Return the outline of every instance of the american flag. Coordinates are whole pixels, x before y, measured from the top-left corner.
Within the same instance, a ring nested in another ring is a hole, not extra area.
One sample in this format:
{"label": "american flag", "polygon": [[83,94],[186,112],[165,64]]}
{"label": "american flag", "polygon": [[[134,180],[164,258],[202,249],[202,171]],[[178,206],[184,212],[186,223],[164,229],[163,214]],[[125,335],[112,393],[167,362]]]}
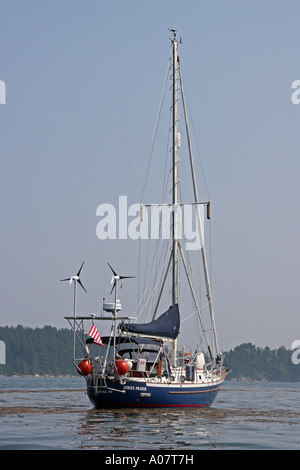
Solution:
{"label": "american flag", "polygon": [[88,334],[89,336],[93,338],[94,342],[95,343],[99,345],[103,346],[103,343],[100,336],[98,331],[94,324],[92,326]]}

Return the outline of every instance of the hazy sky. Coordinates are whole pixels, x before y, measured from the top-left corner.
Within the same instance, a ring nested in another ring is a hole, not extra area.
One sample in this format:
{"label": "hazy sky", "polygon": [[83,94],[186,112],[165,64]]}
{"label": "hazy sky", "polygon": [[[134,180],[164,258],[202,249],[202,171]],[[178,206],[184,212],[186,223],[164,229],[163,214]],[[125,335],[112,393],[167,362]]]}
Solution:
{"label": "hazy sky", "polygon": [[78,291],[78,308],[84,313],[100,311],[103,286],[110,288],[110,275],[107,262],[121,272],[131,275],[126,249],[126,241],[100,241],[96,235],[96,208],[103,203],[117,204],[119,195],[127,195],[131,204],[139,201],[170,49],[168,28],[176,27],[183,40],[180,51],[185,82],[212,205],[212,280],[216,318],[220,347],[225,350],[248,341],[260,346],[288,347],[300,337],[299,304],[300,276],[300,227],[299,218],[300,186],[300,106],[292,102],[292,82],[300,79],[299,42],[300,4],[298,0],[146,1],[58,0],[1,0],[0,59],[0,79],[6,84],[6,104],[0,105],[1,211],[1,241],[0,325],[67,326],[63,316],[72,312],[73,289],[59,280],[76,273],[84,259],[85,263],[81,278],[88,292]]}

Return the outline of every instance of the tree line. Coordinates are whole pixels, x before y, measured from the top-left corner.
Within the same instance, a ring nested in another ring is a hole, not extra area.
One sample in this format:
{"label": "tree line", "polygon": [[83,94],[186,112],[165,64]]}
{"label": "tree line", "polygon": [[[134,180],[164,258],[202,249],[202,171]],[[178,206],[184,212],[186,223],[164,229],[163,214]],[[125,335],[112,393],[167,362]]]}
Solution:
{"label": "tree line", "polygon": [[300,382],[300,364],[294,362],[293,355],[293,351],[289,350],[282,346],[277,349],[271,349],[267,346],[263,348],[255,346],[251,343],[244,343],[224,354],[224,360],[231,372],[228,378],[233,379],[239,379],[244,378],[248,380],[259,381]]}
{"label": "tree line", "polygon": [[41,328],[30,328],[19,325],[16,327],[0,327],[0,340],[4,341],[6,348],[6,364],[0,364],[0,375],[5,375],[9,376],[16,375],[52,375],[56,376],[63,375],[74,375],[74,367],[72,362],[73,346],[73,335],[72,331],[66,328],[62,329],[58,329],[54,327],[48,326]]}
{"label": "tree line", "polygon": [[[10,376],[15,375],[51,375],[55,376],[64,375],[77,375],[72,361],[73,347],[73,332],[68,328],[59,329],[49,326],[41,328],[30,328],[19,325],[15,327],[0,327],[0,340],[4,341],[6,348],[6,364],[0,364],[0,375]],[[300,364],[295,364],[292,359],[292,351],[287,349],[283,346],[272,350],[267,346],[263,348],[255,346],[251,343],[244,343],[224,353],[224,361],[231,372],[228,376],[229,380],[234,379],[259,380],[285,382],[300,382]]]}

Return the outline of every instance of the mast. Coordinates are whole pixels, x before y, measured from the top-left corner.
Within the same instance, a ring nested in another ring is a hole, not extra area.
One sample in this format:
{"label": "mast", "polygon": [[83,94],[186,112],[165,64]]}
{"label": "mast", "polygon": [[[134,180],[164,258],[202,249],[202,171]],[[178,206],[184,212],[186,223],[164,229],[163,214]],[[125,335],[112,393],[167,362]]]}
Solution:
{"label": "mast", "polygon": [[172,42],[173,46],[173,145],[172,149],[173,165],[173,238],[173,248],[172,257],[173,267],[172,271],[173,275],[172,282],[172,295],[173,305],[178,304],[178,232],[177,234],[178,220],[177,208],[178,200],[178,168],[177,145],[178,144],[177,140],[177,74],[178,52],[178,45],[176,37],[176,30],[173,29],[173,38]]}
{"label": "mast", "polygon": [[[172,140],[173,144],[172,149],[172,155],[173,163],[172,168],[173,184],[172,188],[173,192],[173,219],[172,236],[173,240],[172,253],[172,301],[173,305],[178,304],[178,284],[179,280],[178,271],[178,255],[180,246],[178,239],[178,158],[177,151],[179,146],[177,124],[178,119],[177,112],[178,90],[177,82],[180,80],[182,97],[185,117],[191,168],[195,202],[196,204],[197,219],[200,238],[202,258],[207,296],[211,320],[214,342],[217,354],[219,354],[219,350],[216,332],[213,309],[211,288],[209,278],[206,254],[203,241],[203,237],[198,204],[199,202],[198,193],[196,183],[191,145],[184,99],[181,73],[178,54],[178,44],[176,36],[176,30],[172,29],[173,36],[172,40],[173,52],[173,59],[172,70],[173,74],[172,119],[172,132],[173,130]],[[177,340],[174,340],[171,355],[171,362],[174,368],[176,366]],[[208,348],[212,361],[213,359],[212,352],[207,341]]]}
{"label": "mast", "polygon": [[[172,42],[173,46],[173,117],[172,115],[173,123],[173,144],[172,148],[173,166],[173,225],[172,236],[173,240],[172,259],[172,299],[173,305],[178,304],[178,215],[177,211],[178,207],[178,164],[177,147],[178,143],[177,130],[177,77],[178,55],[178,45],[176,37],[176,30],[172,30],[173,36]],[[177,344],[177,340],[173,340],[171,355],[171,362],[174,367],[176,366]]]}
{"label": "mast", "polygon": [[[187,117],[185,106],[180,65],[179,66],[178,48],[178,44],[176,36],[176,30],[172,28],[173,37],[172,41],[173,47],[173,132],[173,146],[172,150],[173,160],[173,242],[172,260],[173,262],[172,271],[173,276],[172,283],[172,294],[173,306],[178,302],[178,283],[179,279],[178,272],[178,254],[179,250],[178,233],[178,157],[177,152],[178,148],[177,111],[178,90],[177,83],[179,78],[186,125],[192,177],[195,203],[199,203],[194,167]],[[219,350],[215,324],[211,288],[210,283],[205,249],[203,241],[203,237],[198,204],[196,207],[198,226],[200,238],[202,258],[207,296],[211,320],[214,342],[217,354],[219,354]],[[176,357],[177,341],[175,340],[173,345],[172,358],[173,365],[176,365]],[[208,345],[211,358],[212,354]]]}

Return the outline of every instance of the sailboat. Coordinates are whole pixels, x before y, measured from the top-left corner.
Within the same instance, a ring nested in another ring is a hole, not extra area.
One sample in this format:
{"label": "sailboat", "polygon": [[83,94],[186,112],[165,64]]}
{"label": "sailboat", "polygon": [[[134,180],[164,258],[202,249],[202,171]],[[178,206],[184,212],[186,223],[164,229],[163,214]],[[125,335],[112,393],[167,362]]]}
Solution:
{"label": "sailboat", "polygon": [[[199,201],[187,120],[185,110],[187,141],[190,150],[189,154],[194,201],[190,204],[195,210],[201,249],[199,251],[202,264],[205,289],[205,305],[211,325],[207,327],[204,323],[202,306],[197,298],[196,287],[191,275],[181,242],[178,236],[179,210],[182,206],[179,200],[178,154],[179,142],[177,107],[179,92],[185,109],[180,62],[178,52],[179,42],[174,28],[171,32],[171,48],[169,67],[171,74],[172,105],[171,109],[172,121],[172,201],[170,205],[172,212],[170,255],[162,285],[170,272],[172,280],[171,304],[161,308],[161,293],[149,322],[137,322],[134,317],[121,315],[121,303],[119,299],[119,283],[130,276],[120,276],[111,265],[107,265],[112,273],[112,284],[111,293],[115,298],[109,303],[104,298],[102,314],[76,315],[76,284],[81,282],[79,276],[70,278],[74,281],[74,316],[65,316],[74,332],[74,343],[73,362],[78,372],[86,378],[87,394],[94,408],[137,407],[208,407],[212,405],[226,377],[227,372],[218,343],[215,324],[212,297],[204,239],[200,207],[204,206],[207,210],[207,218],[210,217],[210,202]],[[181,260],[193,304],[193,315],[200,325],[201,339],[197,345],[189,348],[179,344],[182,319],[179,289],[179,259]],[[101,321],[110,325],[109,334],[99,337],[102,330]],[[81,354],[77,353],[76,342],[80,344]],[[159,316],[155,315],[160,308],[163,313]]]}

